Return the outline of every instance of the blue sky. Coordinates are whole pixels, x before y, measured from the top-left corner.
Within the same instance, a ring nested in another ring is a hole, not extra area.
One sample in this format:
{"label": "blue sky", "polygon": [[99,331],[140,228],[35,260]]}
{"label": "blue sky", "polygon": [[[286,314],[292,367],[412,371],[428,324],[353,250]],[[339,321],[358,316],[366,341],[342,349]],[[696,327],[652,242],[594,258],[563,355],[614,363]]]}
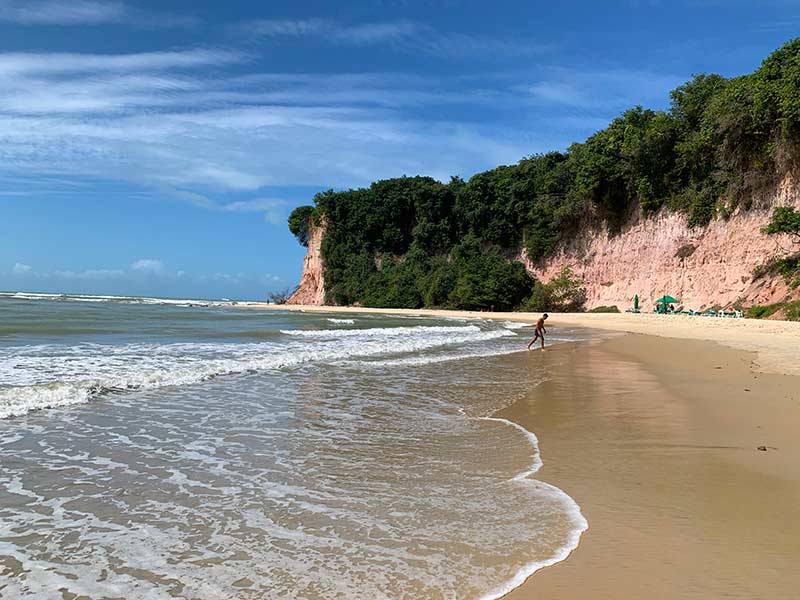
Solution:
{"label": "blue sky", "polygon": [[668,107],[668,92],[695,73],[714,72],[729,76],[752,72],[766,55],[796,35],[800,23],[795,0],[626,0],[594,2],[427,0],[291,1],[0,0],[0,289],[257,299],[298,282],[303,252],[284,226],[287,214],[319,190],[362,186],[377,178],[421,173],[448,180],[582,140],[629,106]]}

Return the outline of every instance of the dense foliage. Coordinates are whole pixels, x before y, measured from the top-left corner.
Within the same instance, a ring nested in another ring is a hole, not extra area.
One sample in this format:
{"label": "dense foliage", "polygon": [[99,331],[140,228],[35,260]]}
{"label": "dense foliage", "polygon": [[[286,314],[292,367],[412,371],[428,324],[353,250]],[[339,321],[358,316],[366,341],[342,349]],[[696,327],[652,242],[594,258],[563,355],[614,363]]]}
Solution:
{"label": "dense foliage", "polygon": [[668,112],[632,108],[582,143],[573,144],[568,150],[523,158],[519,163],[476,174],[467,181],[454,177],[447,185],[426,177],[406,177],[373,183],[369,188],[317,194],[314,207],[301,207],[292,213],[288,224],[301,243],[308,244],[308,225],[324,214],[326,231],[322,250],[326,265],[326,292],[328,302],[407,307],[432,306],[479,309],[545,306],[541,298],[546,290],[526,275],[521,264],[507,260],[523,247],[534,262],[547,256],[586,219],[604,219],[613,227],[623,225],[627,217],[639,210],[647,214],[663,208],[687,212],[691,226],[703,226],[718,213],[726,217],[741,201],[746,209],[754,195],[775,184],[780,173],[792,168],[800,135],[800,37],[772,54],[754,74],[729,79],[716,75],[699,75],[673,91]]}
{"label": "dense foliage", "polygon": [[569,268],[565,268],[547,284],[535,281],[530,295],[524,302],[522,309],[529,311],[544,311],[577,312],[582,311],[586,302],[586,291],[581,282]]}
{"label": "dense foliage", "polygon": [[748,309],[745,315],[749,318],[764,319],[769,318],[778,313],[782,313],[778,316],[785,320],[794,321],[800,321],[800,301],[795,301],[791,302],[785,302],[762,306],[755,306]]}
{"label": "dense foliage", "polygon": [[[778,274],[782,275],[792,289],[800,287],[800,252],[787,256],[773,258],[754,272],[754,278],[758,278],[768,274],[773,275]],[[800,212],[794,208],[785,206],[774,209],[771,222],[761,230],[768,234],[788,234],[795,244],[800,244]]]}
{"label": "dense foliage", "polygon": [[797,211],[794,207],[784,206],[775,209],[770,223],[762,231],[768,234],[780,234],[782,233],[789,234],[795,243],[800,243],[800,211]]}
{"label": "dense foliage", "polygon": [[297,239],[302,246],[307,246],[309,239],[309,228],[315,212],[314,207],[308,206],[301,206],[294,210],[290,215],[288,222],[288,226],[291,232]]}

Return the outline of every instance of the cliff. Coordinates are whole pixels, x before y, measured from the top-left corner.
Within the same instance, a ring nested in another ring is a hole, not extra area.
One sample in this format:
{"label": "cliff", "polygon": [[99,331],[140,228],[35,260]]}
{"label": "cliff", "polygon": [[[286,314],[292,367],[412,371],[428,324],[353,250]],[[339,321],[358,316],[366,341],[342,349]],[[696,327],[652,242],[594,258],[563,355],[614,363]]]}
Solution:
{"label": "cliff", "polygon": [[[797,250],[787,237],[765,235],[760,231],[769,221],[774,207],[788,205],[800,208],[800,179],[786,175],[773,193],[748,210],[738,209],[728,218],[717,217],[706,227],[690,228],[685,214],[663,210],[648,218],[636,214],[620,232],[611,232],[606,224],[583,227],[548,258],[534,263],[528,259],[524,251],[512,257],[523,262],[533,276],[546,283],[556,276],[564,267],[570,267],[586,286],[588,309],[604,305],[615,305],[622,309],[632,306],[634,296],[638,294],[642,310],[651,311],[655,299],[666,293],[679,298],[684,307],[700,310],[713,306],[726,307],[739,300],[744,306],[772,304],[798,295],[798,290],[791,290],[781,275],[767,275],[754,279],[753,271],[775,257],[785,256]],[[325,304],[325,270],[321,248],[326,229],[324,224],[309,227],[309,240],[299,287],[289,299],[287,304],[320,305]]]}
{"label": "cliff", "polygon": [[309,232],[307,250],[303,263],[302,275],[297,289],[287,300],[286,304],[303,305],[323,305],[325,298],[325,275],[324,262],[322,258],[322,243],[325,233],[325,222],[319,225],[309,224]]}
{"label": "cliff", "polygon": [[563,267],[570,267],[586,286],[588,308],[616,304],[621,310],[632,306],[634,296],[639,294],[641,310],[651,310],[655,299],[666,293],[678,297],[685,308],[701,309],[713,306],[728,306],[738,300],[745,306],[769,304],[782,301],[792,292],[780,274],[753,279],[753,270],[773,258],[787,255],[798,250],[787,237],[764,235],[760,230],[769,222],[773,207],[785,205],[800,207],[800,180],[786,175],[771,195],[749,210],[737,210],[728,218],[717,217],[705,228],[689,228],[684,214],[663,210],[651,218],[637,217],[619,233],[611,233],[606,225],[583,228],[545,260],[533,264],[522,252],[517,258],[525,263],[529,272],[543,282],[550,281]]}

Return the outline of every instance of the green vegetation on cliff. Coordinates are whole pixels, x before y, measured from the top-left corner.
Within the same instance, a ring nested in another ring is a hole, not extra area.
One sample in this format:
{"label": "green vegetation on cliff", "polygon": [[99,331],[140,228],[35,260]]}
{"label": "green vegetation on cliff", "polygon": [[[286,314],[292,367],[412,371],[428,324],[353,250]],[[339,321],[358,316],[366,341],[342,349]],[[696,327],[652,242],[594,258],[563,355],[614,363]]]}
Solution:
{"label": "green vegetation on cliff", "polygon": [[[770,188],[782,173],[794,168],[800,136],[800,37],[773,53],[754,74],[729,79],[716,75],[699,75],[672,92],[669,112],[632,108],[582,143],[575,143],[566,151],[528,157],[511,166],[502,166],[473,176],[468,182],[456,177],[445,184],[428,177],[405,177],[377,182],[366,188],[316,194],[314,207],[298,207],[289,218],[290,230],[307,245],[309,224],[324,221],[326,228],[322,251],[326,267],[326,300],[331,303],[403,307],[433,306],[471,309],[492,308],[503,310],[521,306],[549,309],[560,301],[557,293],[550,293],[527,274],[521,263],[509,260],[523,247],[533,261],[546,257],[587,218],[604,219],[613,227],[622,225],[634,210],[652,213],[663,207],[687,213],[691,226],[705,226],[716,214],[728,215],[741,201],[746,209],[754,195]],[[580,308],[580,283],[568,280],[577,302],[566,301],[571,308]]]}

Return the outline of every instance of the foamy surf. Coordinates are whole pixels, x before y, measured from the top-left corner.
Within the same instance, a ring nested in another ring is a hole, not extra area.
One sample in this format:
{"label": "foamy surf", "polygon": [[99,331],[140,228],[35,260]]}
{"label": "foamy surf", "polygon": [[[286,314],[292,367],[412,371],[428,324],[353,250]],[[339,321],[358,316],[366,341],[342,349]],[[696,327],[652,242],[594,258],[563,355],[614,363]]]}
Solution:
{"label": "foamy surf", "polygon": [[502,321],[502,326],[510,330],[517,330],[528,327],[533,327],[533,324],[529,323],[522,322],[516,321]]}
{"label": "foamy surf", "polygon": [[[101,304],[15,300],[2,307],[10,325],[0,329],[0,391],[20,418],[0,420],[0,561],[7,565],[3,594],[26,600],[48,597],[54,588],[76,596],[160,599],[179,595],[187,599],[268,597],[277,598],[494,598],[515,586],[532,572],[565,556],[585,527],[576,506],[560,491],[533,478],[541,462],[536,436],[507,421],[490,415],[531,388],[530,377],[520,377],[519,361],[537,362],[541,357],[523,354],[511,362],[502,356],[523,350],[527,337],[498,323],[372,316],[334,324],[327,315],[195,310],[153,305],[145,309],[116,302]],[[48,404],[62,409],[23,416]]]}
{"label": "foamy surf", "polygon": [[535,434],[518,424],[507,419],[496,417],[473,417],[478,420],[503,423],[521,432],[532,449],[530,466],[513,477],[511,481],[518,482],[522,485],[529,485],[548,492],[561,501],[565,507],[565,511],[573,521],[574,526],[565,543],[550,559],[530,562],[522,567],[507,581],[497,586],[481,596],[479,600],[496,600],[508,594],[518,587],[539,570],[554,565],[567,559],[572,552],[578,547],[582,534],[588,529],[588,523],[575,500],[559,488],[538,480],[530,478],[539,471],[543,465],[538,439]]}
{"label": "foamy surf", "polygon": [[290,338],[314,338],[314,342],[290,341],[282,344],[275,342],[227,344],[202,343],[101,345],[97,344],[79,344],[71,346],[41,345],[8,348],[2,351],[3,360],[0,364],[0,418],[20,416],[32,411],[80,404],[104,394],[135,390],[196,384],[216,377],[290,368],[313,362],[335,362],[357,357],[364,358],[395,354],[417,354],[436,348],[496,340],[513,334],[503,329],[484,330],[478,327],[418,326],[362,329],[285,330],[281,332]]}
{"label": "foamy surf", "polygon": [[582,514],[579,505],[568,495],[557,487],[536,480],[524,479],[522,481],[537,486],[543,490],[549,490],[563,502],[567,510],[574,520],[575,526],[564,545],[552,558],[539,561],[534,561],[520,568],[511,579],[496,587],[478,598],[480,600],[496,600],[505,596],[518,587],[538,571],[544,568],[552,566],[564,561],[579,545],[581,536],[589,527],[588,522]]}
{"label": "foamy surf", "polygon": [[10,299],[28,301],[97,303],[108,303],[154,305],[185,307],[226,307],[239,304],[244,305],[253,305],[259,303],[250,301],[234,301],[227,299],[212,300],[204,299],[185,299],[107,295],[69,294],[25,292],[0,292],[0,299]]}

